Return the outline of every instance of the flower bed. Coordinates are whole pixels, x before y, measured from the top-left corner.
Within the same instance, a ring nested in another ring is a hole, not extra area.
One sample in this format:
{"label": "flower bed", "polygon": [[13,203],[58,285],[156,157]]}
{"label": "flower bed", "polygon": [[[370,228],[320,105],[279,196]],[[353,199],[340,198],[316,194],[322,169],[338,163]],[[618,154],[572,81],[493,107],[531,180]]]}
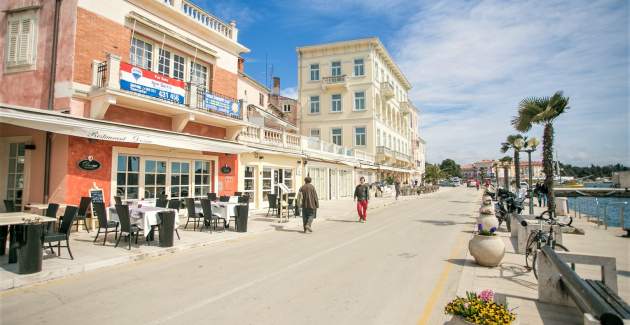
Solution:
{"label": "flower bed", "polygon": [[491,290],[485,290],[478,294],[474,292],[467,292],[465,297],[457,297],[446,305],[444,312],[456,317],[460,317],[467,322],[474,324],[486,325],[501,324],[512,324],[516,319],[516,315],[504,305],[494,302],[494,292]]}

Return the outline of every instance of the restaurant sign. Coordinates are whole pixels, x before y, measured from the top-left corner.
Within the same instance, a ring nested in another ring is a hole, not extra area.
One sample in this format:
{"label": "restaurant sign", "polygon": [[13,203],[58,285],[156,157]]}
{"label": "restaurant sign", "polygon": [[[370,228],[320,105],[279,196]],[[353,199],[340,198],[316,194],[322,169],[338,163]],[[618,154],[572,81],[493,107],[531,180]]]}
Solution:
{"label": "restaurant sign", "polygon": [[120,89],[129,91],[183,105],[186,93],[184,81],[171,78],[143,69],[131,65],[131,64],[120,62]]}
{"label": "restaurant sign", "polygon": [[205,92],[203,99],[203,109],[236,118],[240,118],[241,114],[241,107],[232,100],[221,97],[208,92]]}
{"label": "restaurant sign", "polygon": [[91,155],[86,158],[88,159],[80,160],[78,163],[79,168],[89,171],[95,170],[101,167],[101,165],[99,161],[93,159],[93,155],[92,157]]}

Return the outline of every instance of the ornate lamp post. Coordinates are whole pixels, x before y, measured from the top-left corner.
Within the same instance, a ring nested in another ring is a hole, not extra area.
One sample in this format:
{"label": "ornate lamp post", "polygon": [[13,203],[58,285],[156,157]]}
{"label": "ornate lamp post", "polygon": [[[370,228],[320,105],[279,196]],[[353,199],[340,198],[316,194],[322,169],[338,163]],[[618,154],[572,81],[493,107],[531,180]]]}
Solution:
{"label": "ornate lamp post", "polygon": [[532,215],[534,214],[533,202],[534,202],[533,194],[532,177],[532,168],[531,153],[536,150],[536,148],[540,143],[538,139],[534,138],[531,138],[526,141],[524,148],[521,151],[527,152],[528,156],[528,169],[529,191],[528,189],[530,199],[529,200],[529,214]]}

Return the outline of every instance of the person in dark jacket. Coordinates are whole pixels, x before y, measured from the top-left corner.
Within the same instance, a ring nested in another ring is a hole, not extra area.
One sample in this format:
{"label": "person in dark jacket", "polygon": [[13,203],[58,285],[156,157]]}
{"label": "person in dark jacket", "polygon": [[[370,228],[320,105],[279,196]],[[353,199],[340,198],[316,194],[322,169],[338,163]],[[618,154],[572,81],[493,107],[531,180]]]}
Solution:
{"label": "person in dark jacket", "polygon": [[397,178],[394,183],[395,191],[395,196],[396,200],[398,200],[398,196],[399,198],[401,192],[400,187],[401,189],[401,183],[399,178]]}
{"label": "person in dark jacket", "polygon": [[359,183],[356,187],[354,193],[354,198],[357,203],[357,209],[359,217],[359,222],[366,222],[367,216],[367,211],[369,198],[369,187],[365,183],[365,177],[360,177]]}
{"label": "person in dark jacket", "polygon": [[311,183],[311,178],[307,176],[304,180],[305,183],[299,190],[301,197],[302,216],[303,220],[304,233],[312,232],[312,223],[314,218],[316,218],[316,211],[319,206],[317,193],[315,187]]}

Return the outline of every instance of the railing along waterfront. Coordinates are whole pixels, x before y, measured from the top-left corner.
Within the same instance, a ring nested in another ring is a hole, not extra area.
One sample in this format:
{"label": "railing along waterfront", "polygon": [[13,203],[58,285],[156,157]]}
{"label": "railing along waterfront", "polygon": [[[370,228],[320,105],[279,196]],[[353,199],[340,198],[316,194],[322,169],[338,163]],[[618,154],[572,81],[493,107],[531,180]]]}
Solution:
{"label": "railing along waterfront", "polygon": [[584,197],[569,197],[568,206],[572,211],[575,218],[580,218],[585,217],[589,221],[594,219],[598,228],[603,225],[606,230],[609,225],[615,226],[619,226],[623,228],[630,228],[626,221],[630,219],[626,218],[626,212],[630,212],[630,207],[627,200],[622,200],[618,198]]}

